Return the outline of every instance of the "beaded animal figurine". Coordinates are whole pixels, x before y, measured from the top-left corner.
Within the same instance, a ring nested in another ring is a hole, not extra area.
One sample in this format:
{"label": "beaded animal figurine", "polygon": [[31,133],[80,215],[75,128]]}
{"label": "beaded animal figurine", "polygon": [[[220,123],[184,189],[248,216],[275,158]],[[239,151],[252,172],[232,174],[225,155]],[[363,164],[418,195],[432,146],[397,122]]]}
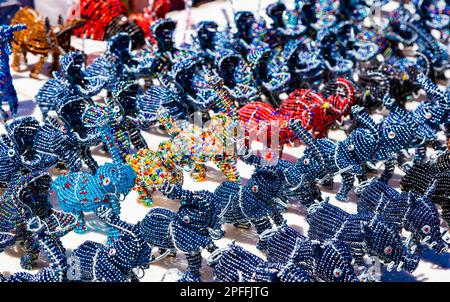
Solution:
{"label": "beaded animal figurine", "polygon": [[125,80],[135,80],[151,74],[152,64],[152,60],[147,58],[139,58],[132,54],[131,43],[131,37],[126,33],[119,33],[108,40],[106,52],[95,59],[93,63],[88,66],[86,73],[90,76],[98,77],[99,76],[106,78],[107,80],[105,88],[110,92],[116,83]]}
{"label": "beaded animal figurine", "polygon": [[72,101],[84,101],[89,102],[91,97],[99,94],[105,85],[107,79],[99,76],[95,77],[88,77],[85,68],[85,56],[80,51],[74,51],[63,56],[60,63],[61,67],[59,72],[53,72],[53,78],[47,81],[41,88],[35,98],[35,100],[39,107],[44,117],[46,117],[50,111],[55,111],[58,102],[62,104]]}
{"label": "beaded animal figurine", "polygon": [[[259,234],[272,227],[271,219],[278,225],[282,224],[283,219],[281,215],[286,210],[287,204],[287,200],[284,194],[283,186],[284,176],[281,171],[273,170],[269,168],[255,171],[249,181],[244,185],[240,185],[236,183],[227,181],[223,182],[213,193],[202,193],[214,207],[219,208],[221,214],[217,216],[217,223],[223,224],[228,223],[238,225],[244,225],[253,224]],[[264,250],[265,246],[264,240],[260,240],[257,245],[258,248]],[[197,192],[183,191],[188,196],[196,196]],[[180,185],[172,185],[168,190],[173,187],[176,188]]]}
{"label": "beaded animal figurine", "polygon": [[227,51],[222,51],[216,56],[214,64],[218,74],[222,78],[224,86],[231,90],[231,93],[234,99],[240,104],[245,104],[249,102],[256,101],[259,97],[253,78],[253,73],[250,67],[241,56]]}
{"label": "beaded animal figurine", "polygon": [[161,187],[161,191],[168,197],[172,199],[176,199],[181,201],[180,207],[176,213],[164,208],[157,208],[151,209],[139,225],[141,234],[151,247],[156,247],[164,250],[164,256],[171,252],[179,251],[185,254],[188,264],[187,270],[179,281],[200,281],[200,271],[202,259],[201,251],[206,248],[210,253],[217,248],[212,239],[219,239],[223,234],[221,227],[219,215],[221,211],[219,205],[215,203],[214,194],[208,191],[201,191],[193,192],[182,189],[180,185],[171,185],[166,181]]}
{"label": "beaded animal figurine", "polygon": [[272,49],[277,47],[286,45],[290,40],[294,40],[300,38],[304,33],[304,28],[298,27],[288,27],[285,21],[284,16],[287,10],[286,6],[281,2],[278,2],[270,4],[266,7],[266,13],[273,21],[269,28],[267,33],[270,38],[271,39],[267,42]]}
{"label": "beaded animal figurine", "polygon": [[358,212],[370,212],[375,213],[377,210],[386,220],[399,226],[399,229],[403,228],[411,233],[411,238],[415,244],[420,244],[425,245],[439,253],[447,251],[448,247],[446,242],[442,239],[442,235],[440,231],[440,219],[438,211],[436,207],[432,202],[429,197],[434,189],[432,186],[424,196],[413,193],[399,193],[394,189],[390,187],[382,181],[375,179],[367,183],[359,186],[358,191],[359,195],[358,204]]}
{"label": "beaded animal figurine", "polygon": [[[84,213],[93,212],[102,205],[106,204],[113,209],[114,214],[120,215],[120,203],[131,190],[134,185],[136,174],[128,164],[116,164],[106,163],[98,168],[97,172],[93,175],[85,172],[72,172],[65,175],[58,176],[51,185],[51,193],[57,196],[60,207],[66,212],[74,214],[79,219],[74,232],[83,233],[87,231],[84,218]],[[108,240],[111,242],[117,239],[119,234],[118,230],[109,226],[109,235]]]}
{"label": "beaded animal figurine", "polygon": [[159,185],[163,184],[164,180],[168,181],[172,184],[179,183],[183,184],[183,173],[178,167],[173,156],[168,156],[168,152],[170,152],[170,142],[165,143],[161,143],[156,152],[146,149],[140,149],[135,153],[127,156],[127,162],[137,174],[135,190],[139,193],[139,202],[146,206],[150,206],[153,202],[152,195]]}
{"label": "beaded animal figurine", "polygon": [[336,239],[327,241],[323,244],[317,241],[311,240],[302,235],[292,228],[284,224],[274,232],[267,234],[269,236],[268,240],[267,259],[268,263],[281,263],[289,265],[302,267],[311,274],[315,280],[330,282],[358,282],[359,279],[354,270],[354,261],[350,249],[341,241]]}
{"label": "beaded animal figurine", "polygon": [[420,194],[423,194],[428,191],[433,185],[435,189],[431,191],[430,198],[433,202],[439,204],[442,208],[442,218],[450,225],[450,194],[449,189],[450,179],[449,175],[450,167],[450,155],[448,150],[436,158],[436,160],[415,163],[406,173],[402,179],[400,185],[401,191],[409,191],[416,192]]}
{"label": "beaded animal figurine", "polygon": [[[16,180],[23,174],[32,171],[45,171],[56,165],[61,158],[59,152],[52,152],[49,147],[48,152],[42,152],[44,146],[41,142],[53,138],[45,133],[45,128],[48,126],[49,118],[42,124],[37,121],[34,117],[28,116],[17,118],[5,125],[7,133],[0,136],[0,149],[1,157],[0,165],[1,169],[0,178],[0,184],[6,185],[11,181]],[[45,143],[45,145],[55,147],[61,142],[57,140],[50,140]]]}
{"label": "beaded animal figurine", "polygon": [[[329,128],[344,117],[349,114],[351,106],[356,103],[354,86],[345,79],[339,78],[334,81],[329,83],[322,92],[318,92],[307,89],[302,89],[296,90],[289,95],[288,98],[282,101],[278,109],[274,109],[271,105],[261,102],[251,102],[242,107],[239,111],[239,115],[240,121],[244,123],[245,131],[267,131],[267,137],[271,137],[272,127],[277,126],[279,131],[279,150],[281,155],[284,144],[296,142],[297,138],[294,132],[288,126],[289,119],[296,119],[301,121],[304,128],[312,131],[314,136],[320,138],[326,136]],[[271,148],[270,141],[267,147]]]}
{"label": "beaded animal figurine", "polygon": [[319,32],[317,40],[317,46],[319,50],[319,56],[327,69],[327,78],[349,76],[355,66],[352,60],[346,58],[346,48],[336,42],[339,40],[337,30],[334,28],[330,28],[326,27],[328,28],[324,28]]}
{"label": "beaded animal figurine", "polygon": [[170,146],[170,154],[175,162],[184,163],[186,158],[194,170],[192,174],[195,180],[200,181],[204,180],[206,176],[206,168],[203,164],[209,161],[214,162],[230,181],[236,182],[240,182],[240,178],[236,166],[237,156],[234,149],[234,140],[233,142],[235,124],[232,119],[225,115],[221,114],[215,115],[211,120],[209,126],[200,127],[195,125],[188,124],[182,127],[178,126],[176,121],[164,109],[158,110],[160,123],[164,126],[172,138],[170,144],[165,146]]}
{"label": "beaded animal figurine", "polygon": [[25,7],[18,10],[12,19],[10,24],[25,24],[27,29],[15,34],[13,45],[13,57],[12,68],[16,71],[21,71],[20,65],[22,60],[27,61],[27,54],[30,53],[39,56],[39,61],[33,67],[30,73],[30,77],[38,79],[40,71],[47,58],[51,53],[52,61],[50,73],[59,69],[59,58],[62,53],[71,51],[70,37],[72,32],[83,25],[83,21],[76,19],[71,20],[65,24],[61,24],[57,26],[51,26],[48,19],[40,16],[36,11],[29,7]]}
{"label": "beaded animal figurine", "polygon": [[151,251],[147,243],[140,232],[140,225],[131,225],[120,220],[111,208],[101,204],[96,210],[97,215],[108,227],[115,228],[119,234],[117,239],[108,246],[92,241],[87,241],[75,249],[71,256],[67,260],[68,265],[67,276],[69,280],[74,281],[93,282],[91,281],[108,282],[137,282],[142,276],[135,275],[139,270],[143,271],[148,268],[151,260]]}
{"label": "beaded animal figurine", "polygon": [[50,265],[42,269],[37,274],[32,274],[25,272],[14,273],[8,277],[4,277],[0,272],[0,282],[61,282],[66,281],[67,264],[66,260],[65,251],[58,240],[52,239],[55,231],[49,228],[38,216],[35,216],[28,220],[26,228],[28,232],[31,232],[35,238],[35,240],[39,246],[39,249],[43,251],[47,258],[49,259]]}
{"label": "beaded animal figurine", "polygon": [[264,165],[271,165],[271,168],[277,170],[282,171],[285,177],[283,185],[284,194],[288,197],[294,198],[307,208],[317,201],[322,201],[321,193],[317,186],[317,179],[321,172],[321,168],[320,157],[310,161],[309,158],[303,157],[299,158],[297,162],[293,163],[279,158],[274,166],[273,164],[264,157],[260,157],[253,154],[245,147],[241,148],[239,153],[240,157],[246,164],[253,165],[258,169],[264,169]]}
{"label": "beaded animal figurine", "polygon": [[75,228],[77,221],[73,215],[57,211],[52,206],[48,200],[48,195],[52,180],[50,174],[38,172],[34,172],[20,178],[16,181],[11,182],[6,190],[0,198],[1,209],[0,220],[0,230],[14,235],[15,240],[11,242],[12,245],[16,241],[23,243],[25,252],[21,259],[21,266],[26,269],[31,269],[33,268],[41,250],[35,236],[31,231],[27,229],[27,221],[33,217],[37,217],[49,228],[46,232],[49,240],[58,245],[59,249],[63,249],[60,238]]}
{"label": "beaded animal figurine", "polygon": [[144,29],[140,28],[136,22],[127,17],[127,5],[119,0],[105,0],[101,1],[89,0],[80,0],[73,5],[69,10],[70,14],[68,20],[77,19],[81,17],[85,22],[82,27],[78,28],[74,31],[75,35],[82,38],[87,38],[97,40],[106,40],[111,37],[120,32],[124,32],[131,36],[131,39],[133,43],[133,48],[138,48],[145,44],[145,39]]}
{"label": "beaded animal figurine", "polygon": [[[17,113],[18,103],[17,94],[12,83],[12,77],[10,73],[9,60],[9,56],[11,53],[11,42],[14,38],[14,33],[25,29],[27,27],[23,24],[10,26],[8,25],[1,25],[0,28],[0,68],[0,88],[1,104],[7,101],[12,115],[15,116]],[[2,114],[3,119],[6,119],[8,117],[6,113],[3,109],[0,109]]]}
{"label": "beaded animal figurine", "polygon": [[255,282],[312,282],[313,278],[301,267],[287,264],[269,263],[239,246],[233,242],[225,248],[216,250],[208,259],[208,264],[214,268],[214,280],[222,282],[247,282],[251,281]]}
{"label": "beaded animal figurine", "polygon": [[[101,104],[93,104],[86,108],[82,116],[82,119],[85,127],[90,128],[95,128],[92,132],[96,132],[100,133],[102,140],[111,156],[114,163],[123,163],[126,161],[126,157],[130,152],[131,147],[130,138],[124,124],[123,116],[118,106],[105,105]],[[111,101],[107,99],[106,103],[111,103]]]}
{"label": "beaded animal figurine", "polygon": [[394,225],[387,223],[379,213],[374,214],[368,213],[350,214],[335,206],[325,201],[317,205],[310,207],[308,211],[308,222],[310,226],[308,233],[308,237],[313,240],[318,240],[322,242],[332,239],[336,239],[340,240],[350,248],[352,254],[355,259],[357,264],[363,264],[362,258],[365,254],[378,257],[382,263],[386,264],[389,271],[395,268],[399,271],[403,269],[409,272],[414,271],[417,267],[419,261],[419,257],[414,248],[409,242],[407,245],[403,242]]}
{"label": "beaded animal figurine", "polygon": [[230,91],[224,85],[224,81],[217,75],[206,68],[198,70],[196,61],[190,58],[182,61],[174,65],[170,74],[173,80],[174,88],[178,90],[180,95],[188,109],[188,115],[197,111],[204,112],[210,109],[217,113],[227,114],[232,117],[236,117],[237,111],[236,104]]}
{"label": "beaded animal figurine", "polygon": [[273,106],[278,106],[280,102],[279,99],[279,95],[286,90],[291,79],[290,73],[283,71],[283,66],[276,65],[270,58],[271,52],[270,48],[263,47],[265,48],[257,48],[250,51],[247,56],[247,61],[253,73],[254,79],[260,93],[265,94]]}
{"label": "beaded animal figurine", "polygon": [[352,107],[353,117],[364,127],[354,130],[346,139],[336,143],[327,138],[319,139],[315,139],[306,129],[301,126],[299,121],[291,120],[289,124],[291,128],[299,138],[308,146],[304,154],[311,157],[310,160],[315,159],[312,157],[321,157],[323,165],[322,177],[325,179],[338,174],[342,174],[342,185],[339,191],[336,195],[336,199],[343,201],[347,200],[347,196],[352,187],[354,180],[354,175],[363,175],[364,173],[362,165],[372,160],[378,146],[379,136],[378,130],[375,123],[369,115],[361,107],[356,105]]}
{"label": "beaded animal figurine", "polygon": [[130,137],[130,143],[137,149],[142,149],[147,147],[147,144],[141,134],[140,129],[149,129],[154,121],[151,116],[147,115],[143,107],[143,95],[139,86],[135,81],[127,81],[120,81],[112,88],[112,97],[109,101],[112,108],[117,110],[116,105],[119,109],[123,119],[123,124]]}

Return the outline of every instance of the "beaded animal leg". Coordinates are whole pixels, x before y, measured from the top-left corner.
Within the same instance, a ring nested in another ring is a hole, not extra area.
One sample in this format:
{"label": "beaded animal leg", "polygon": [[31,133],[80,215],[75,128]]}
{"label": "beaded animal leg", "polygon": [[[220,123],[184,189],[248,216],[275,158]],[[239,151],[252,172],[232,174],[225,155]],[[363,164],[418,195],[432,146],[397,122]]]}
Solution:
{"label": "beaded animal leg", "polygon": [[191,175],[195,181],[199,181],[197,182],[204,181],[206,178],[206,166],[203,164],[196,163],[192,172],[191,171]]}
{"label": "beaded animal leg", "polygon": [[76,213],[77,219],[77,224],[75,228],[74,227],[74,232],[80,234],[86,233],[87,229],[84,217],[84,213],[80,211],[77,215]]}
{"label": "beaded animal leg", "polygon": [[[108,234],[107,244],[111,244],[111,243],[119,238],[120,234],[119,235],[119,231],[116,227],[108,225],[108,230],[109,236]],[[111,204],[112,212],[119,217],[121,208],[120,205],[120,203],[118,199],[114,197],[112,197],[110,203],[111,201]]]}
{"label": "beaded animal leg", "polygon": [[13,47],[12,60],[11,66],[14,71],[19,72],[20,70],[20,64],[21,52],[19,48]]}
{"label": "beaded animal leg", "polygon": [[141,186],[140,185],[137,189],[139,196],[139,203],[143,204],[145,206],[151,206],[153,203],[152,194],[154,190],[149,190],[148,188]]}
{"label": "beaded animal leg", "polygon": [[91,171],[92,173],[96,173],[96,172],[98,168],[98,164],[93,157],[89,147],[85,146],[82,152],[82,158],[83,160]]}
{"label": "beaded animal leg", "polygon": [[389,181],[392,177],[395,169],[395,165],[396,161],[394,160],[389,160],[385,162],[385,171],[384,169],[382,176],[381,174],[380,180],[386,183],[390,182]]}
{"label": "beaded animal leg", "polygon": [[425,159],[426,155],[426,145],[422,145],[417,148],[416,147],[415,154],[414,163],[418,163],[422,162]]}
{"label": "beaded animal leg", "polygon": [[139,129],[138,129],[134,127],[130,127],[129,130],[130,141],[135,148],[139,150],[142,149],[147,149],[148,147],[148,146],[140,132]]}
{"label": "beaded animal leg", "polygon": [[182,282],[199,282],[200,280],[200,271],[202,259],[201,253],[199,252],[194,252],[196,253],[192,253],[186,254],[186,258],[188,263],[187,271],[179,281]]}
{"label": "beaded animal leg", "polygon": [[228,179],[230,181],[239,183],[240,181],[240,177],[236,166],[236,162],[231,156],[227,156],[223,158],[221,159],[223,160],[217,160],[216,157],[213,161],[219,168],[222,172]]}
{"label": "beaded animal leg", "polygon": [[40,56],[40,58],[38,62],[34,65],[31,72],[30,73],[30,77],[37,79],[39,79],[39,74],[42,67],[45,62],[45,58],[44,56]]}
{"label": "beaded animal leg", "polygon": [[[251,221],[254,226],[255,226],[258,236],[259,235],[265,231],[272,228],[272,224],[268,218],[262,218],[264,219],[253,220]],[[264,251],[267,247],[267,241],[262,239],[261,238],[258,242],[256,247],[260,250]]]}
{"label": "beaded animal leg", "polygon": [[60,63],[60,55],[58,51],[54,51],[52,55],[52,59],[51,72],[53,72],[59,70],[60,66],[59,61]]}
{"label": "beaded animal leg", "polygon": [[31,234],[29,234],[24,241],[24,248],[25,252],[20,261],[21,267],[27,270],[30,270],[34,268],[36,260],[38,259],[39,255],[39,244]]}
{"label": "beaded animal leg", "polygon": [[354,180],[354,175],[349,173],[343,173],[342,176],[342,183],[341,187],[339,191],[336,195],[336,199],[340,201],[347,201],[348,197],[348,194],[353,186]]}

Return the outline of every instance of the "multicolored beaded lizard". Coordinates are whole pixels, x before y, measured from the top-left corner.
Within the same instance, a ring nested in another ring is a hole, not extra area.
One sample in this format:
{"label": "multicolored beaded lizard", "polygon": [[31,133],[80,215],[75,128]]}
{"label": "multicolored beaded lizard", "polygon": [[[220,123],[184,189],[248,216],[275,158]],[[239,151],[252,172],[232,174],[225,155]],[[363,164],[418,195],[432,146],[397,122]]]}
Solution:
{"label": "multicolored beaded lizard", "polygon": [[165,145],[171,148],[169,154],[174,157],[172,160],[180,164],[187,162],[194,170],[192,174],[195,180],[200,181],[204,180],[206,176],[206,169],[204,164],[210,161],[214,162],[230,181],[236,182],[240,182],[240,178],[236,167],[237,155],[235,151],[234,134],[236,124],[231,117],[221,114],[214,115],[208,126],[200,127],[194,124],[185,124],[181,125],[169,115],[167,111],[162,108],[158,111],[160,123],[164,126],[172,138],[170,144]]}
{"label": "multicolored beaded lizard", "polygon": [[157,151],[155,152],[148,149],[140,149],[135,153],[127,156],[127,162],[137,174],[135,190],[139,193],[139,202],[146,206],[150,206],[153,202],[152,195],[155,190],[166,180],[172,184],[179,183],[183,183],[183,175],[182,170],[179,169],[173,157],[169,155],[170,149],[170,142],[168,141],[160,144]]}

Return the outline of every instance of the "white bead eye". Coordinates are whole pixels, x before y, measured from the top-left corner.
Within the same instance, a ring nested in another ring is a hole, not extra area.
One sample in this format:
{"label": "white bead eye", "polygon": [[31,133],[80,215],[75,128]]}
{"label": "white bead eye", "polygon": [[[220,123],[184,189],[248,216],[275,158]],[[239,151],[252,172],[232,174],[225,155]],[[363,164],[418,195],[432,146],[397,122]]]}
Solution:
{"label": "white bead eye", "polygon": [[393,250],[394,249],[390,246],[388,246],[384,249],[384,253],[387,254],[391,254]]}
{"label": "white bead eye", "polygon": [[9,157],[14,157],[15,155],[16,154],[14,149],[9,149],[7,154],[8,154]]}
{"label": "white bead eye", "polygon": [[426,112],[425,114],[425,118],[427,119],[431,119],[432,115],[430,112]]}
{"label": "white bead eye", "polygon": [[303,162],[305,165],[309,165],[310,162],[309,159],[304,159]]}
{"label": "white bead eye", "polygon": [[113,107],[113,112],[117,113],[121,111],[120,110],[119,105],[118,107],[117,105]]}
{"label": "white bead eye", "polygon": [[389,139],[394,139],[396,135],[395,134],[393,131],[390,131],[388,135]]}
{"label": "white bead eye", "polygon": [[110,184],[110,179],[111,178],[107,177],[103,179],[102,183],[105,187],[106,186]]}
{"label": "white bead eye", "polygon": [[355,148],[353,144],[351,144],[348,146],[348,150],[350,151],[353,151]]}
{"label": "white bead eye", "polygon": [[425,234],[426,234],[430,233],[431,229],[432,228],[428,225],[424,225],[421,229],[421,231]]}
{"label": "white bead eye", "polygon": [[112,248],[109,250],[109,255],[112,256],[114,256],[116,253],[116,249]]}
{"label": "white bead eye", "polygon": [[334,268],[333,275],[338,278],[342,276],[342,270],[340,268],[336,268],[335,270]]}
{"label": "white bead eye", "polygon": [[190,223],[190,217],[186,215],[184,216],[183,216],[182,220],[183,218],[183,222],[188,223],[186,224]]}
{"label": "white bead eye", "polygon": [[254,185],[252,188],[252,192],[257,193],[259,189],[258,186]]}

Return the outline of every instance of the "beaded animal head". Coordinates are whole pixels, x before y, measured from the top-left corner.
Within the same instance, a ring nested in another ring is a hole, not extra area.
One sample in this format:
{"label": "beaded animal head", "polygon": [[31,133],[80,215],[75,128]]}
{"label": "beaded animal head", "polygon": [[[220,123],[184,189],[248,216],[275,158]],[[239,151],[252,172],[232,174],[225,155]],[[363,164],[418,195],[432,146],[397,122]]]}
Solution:
{"label": "beaded animal head", "polygon": [[419,260],[419,255],[415,253],[415,249],[414,246],[406,245],[402,240],[396,229],[393,225],[386,223],[379,213],[373,215],[369,222],[362,222],[361,227],[365,240],[365,248],[368,255],[379,257],[382,262],[388,265],[388,269],[396,268],[399,270],[403,269],[409,272],[414,271],[417,267]]}
{"label": "beaded animal head", "polygon": [[318,242],[312,242],[312,253],[315,263],[314,271],[316,276],[321,279],[328,282],[358,282],[359,280],[355,272],[353,264],[353,258],[349,248],[344,243],[339,240],[333,240],[329,241],[326,241],[323,245]]}
{"label": "beaded animal head", "polygon": [[83,53],[79,51],[74,51],[66,54],[61,58],[60,65],[61,65],[60,69],[65,79],[71,83],[79,83],[81,79],[85,78],[85,58]]}
{"label": "beaded animal head", "polygon": [[250,200],[256,200],[265,202],[269,201],[273,203],[281,212],[284,212],[288,204],[284,204],[279,198],[280,192],[282,192],[282,189],[284,181],[284,177],[283,172],[278,170],[274,171],[269,168],[262,168],[254,172],[254,173],[247,183],[243,186],[242,191],[242,195],[247,197]]}
{"label": "beaded animal head", "polygon": [[440,219],[438,211],[436,207],[427,195],[435,188],[432,186],[425,195],[418,198],[408,199],[408,203],[409,207],[405,216],[405,229],[411,232],[412,239],[416,242],[426,245],[431,249],[436,251],[438,253],[442,253],[448,251],[448,245],[444,240],[440,230]]}
{"label": "beaded animal head", "polygon": [[202,48],[203,49],[211,49],[213,46],[214,38],[216,35],[218,27],[217,23],[216,23],[212,21],[202,21],[197,24],[196,30],[197,32],[197,37]]}
{"label": "beaded animal head", "polygon": [[117,194],[127,195],[134,186],[135,182],[136,174],[132,168],[132,167],[127,164],[118,164],[106,163],[99,167],[97,171],[95,176],[99,184],[100,184],[104,191],[113,193]]}
{"label": "beaded animal head", "polygon": [[249,11],[240,11],[235,14],[235,22],[238,33],[241,37],[245,39],[250,37],[253,27],[256,22],[256,19],[253,13]]}
{"label": "beaded animal head", "polygon": [[152,24],[151,27],[152,36],[154,37],[158,44],[159,52],[167,51],[171,51],[174,47],[174,40],[173,36],[177,23],[171,19],[159,19]]}
{"label": "beaded animal head", "polygon": [[280,26],[284,25],[283,18],[283,16],[286,10],[286,6],[281,2],[277,2],[267,6],[266,11],[267,15],[274,21],[273,26],[277,27]]}
{"label": "beaded animal head", "polygon": [[414,43],[418,36],[417,34],[410,25],[413,18],[412,14],[406,9],[404,5],[400,5],[397,9],[393,11],[389,17],[389,25],[392,32],[391,37],[394,41],[405,43],[407,45],[411,45]]}
{"label": "beaded animal head", "polygon": [[125,59],[125,60],[130,58],[131,54],[132,44],[131,37],[126,33],[121,32],[117,34],[108,40],[107,47],[107,51],[112,54],[116,56],[121,60]]}
{"label": "beaded animal head", "polygon": [[23,24],[18,24],[16,25],[11,25],[13,26],[7,25],[0,25],[0,44],[2,48],[6,50],[6,54],[10,55],[12,50],[11,47],[11,41],[13,40],[15,32],[20,31],[26,29],[26,26]]}

